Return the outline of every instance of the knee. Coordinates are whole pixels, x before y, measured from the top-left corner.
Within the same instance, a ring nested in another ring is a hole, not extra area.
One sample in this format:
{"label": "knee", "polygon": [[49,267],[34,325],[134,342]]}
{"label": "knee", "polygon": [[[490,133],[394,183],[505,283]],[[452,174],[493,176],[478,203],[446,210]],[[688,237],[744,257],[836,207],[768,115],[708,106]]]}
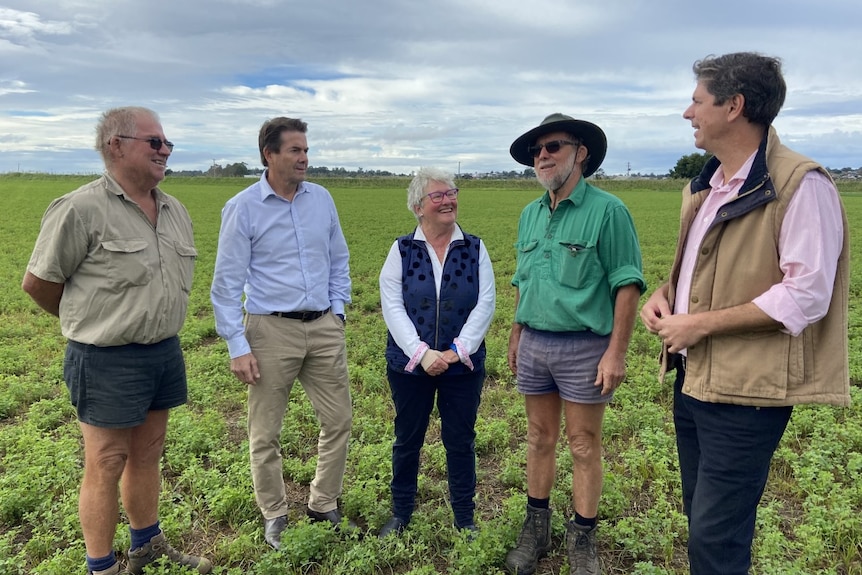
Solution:
{"label": "knee", "polygon": [[577,462],[589,462],[601,457],[601,442],[600,437],[595,433],[581,431],[569,434],[567,438],[572,459]]}
{"label": "knee", "polygon": [[103,452],[95,454],[88,454],[85,458],[85,476],[91,480],[116,483],[119,480],[123,473],[129,458],[129,454],[125,452],[114,451],[112,452]]}
{"label": "knee", "polygon": [[350,434],[352,426],[352,417],[349,415],[345,417],[331,418],[321,418],[319,422],[321,431],[321,436],[328,438],[338,438]]}
{"label": "knee", "polygon": [[531,426],[528,429],[527,438],[528,450],[540,456],[551,454],[555,452],[558,436],[552,430],[539,426]]}

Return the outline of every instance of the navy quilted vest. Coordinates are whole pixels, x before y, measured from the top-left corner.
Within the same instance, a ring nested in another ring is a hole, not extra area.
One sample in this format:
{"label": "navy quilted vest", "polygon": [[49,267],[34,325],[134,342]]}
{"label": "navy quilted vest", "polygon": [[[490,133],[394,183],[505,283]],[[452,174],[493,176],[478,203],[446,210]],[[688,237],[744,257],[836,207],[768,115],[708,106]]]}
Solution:
{"label": "navy quilted vest", "polygon": [[[397,238],[402,261],[402,274],[403,296],[405,308],[421,339],[433,349],[443,351],[448,349],[460,332],[470,313],[478,301],[479,291],[479,253],[480,241],[478,237],[464,233],[464,239],[452,242],[444,262],[439,304],[437,298],[432,263],[424,242],[414,239],[414,233]],[[402,373],[409,360],[389,333],[386,352],[387,365],[394,370]],[[484,340],[471,358],[475,371],[484,368],[485,346]],[[444,373],[451,375],[467,373],[469,369],[462,363],[455,363]],[[413,374],[424,374],[422,367],[417,366]]]}

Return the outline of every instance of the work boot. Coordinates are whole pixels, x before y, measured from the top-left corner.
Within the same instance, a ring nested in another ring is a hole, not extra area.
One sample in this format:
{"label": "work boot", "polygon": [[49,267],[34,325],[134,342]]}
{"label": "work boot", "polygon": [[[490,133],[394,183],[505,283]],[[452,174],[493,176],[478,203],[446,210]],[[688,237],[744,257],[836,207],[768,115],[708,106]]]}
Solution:
{"label": "work boot", "polygon": [[544,557],[551,548],[551,509],[540,509],[527,505],[526,517],[515,548],[509,551],[505,559],[505,566],[508,572],[514,575],[531,575],[536,571],[538,560]]}
{"label": "work boot", "polygon": [[569,521],[567,525],[567,550],[571,575],[600,575],[601,571],[597,552],[596,539],[597,527],[588,528],[577,524],[573,521]]}
{"label": "work boot", "polygon": [[141,575],[145,566],[164,556],[174,563],[194,568],[201,574],[209,574],[213,566],[210,560],[205,558],[186,554],[174,549],[165,539],[164,532],[160,531],[158,535],[154,536],[146,545],[134,550],[129,550],[128,555],[129,562],[128,571],[134,575]]}

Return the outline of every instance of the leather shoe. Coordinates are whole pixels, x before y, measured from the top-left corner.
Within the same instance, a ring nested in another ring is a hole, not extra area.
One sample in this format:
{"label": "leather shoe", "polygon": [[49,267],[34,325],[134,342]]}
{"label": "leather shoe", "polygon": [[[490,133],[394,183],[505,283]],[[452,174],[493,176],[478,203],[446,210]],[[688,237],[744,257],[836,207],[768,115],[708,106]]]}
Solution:
{"label": "leather shoe", "polygon": [[[329,522],[335,529],[340,529],[342,524],[342,515],[339,509],[337,508],[327,512],[317,512],[307,507],[306,512],[307,516],[314,522]],[[347,518],[346,531],[351,531],[360,529],[353,521]]]}
{"label": "leather shoe", "polygon": [[279,516],[279,517],[264,520],[264,533],[266,542],[276,550],[280,549],[281,541],[281,535],[287,525],[287,520],[286,516]]}
{"label": "leather shoe", "polygon": [[399,537],[406,527],[406,523],[401,519],[393,515],[383,526],[380,531],[378,537],[382,539],[393,533]]}

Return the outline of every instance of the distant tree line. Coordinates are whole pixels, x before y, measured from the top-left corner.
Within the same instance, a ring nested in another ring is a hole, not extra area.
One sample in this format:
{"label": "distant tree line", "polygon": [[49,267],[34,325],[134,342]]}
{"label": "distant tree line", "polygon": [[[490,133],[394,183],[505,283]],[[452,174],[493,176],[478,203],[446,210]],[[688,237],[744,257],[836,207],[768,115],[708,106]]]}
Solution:
{"label": "distant tree line", "polygon": [[[167,170],[168,175],[187,177],[235,177],[258,176],[263,173],[263,168],[249,168],[244,161],[222,165],[215,163],[206,170],[187,170],[181,171]],[[634,178],[668,178],[691,179],[699,175],[707,161],[713,156],[708,152],[683,155],[665,176],[660,175],[635,173],[628,176]],[[330,168],[325,166],[308,166],[307,173],[309,177],[360,178],[391,177],[407,177],[413,174],[394,173],[387,170],[366,170],[361,167],[354,170],[341,167]],[[528,167],[523,170],[497,171],[456,174],[461,179],[534,179],[536,174],[533,168]],[[862,179],[862,168],[856,169],[847,167],[839,169],[828,169],[835,179]],[[599,180],[609,178],[603,169],[598,169],[593,177]]]}

